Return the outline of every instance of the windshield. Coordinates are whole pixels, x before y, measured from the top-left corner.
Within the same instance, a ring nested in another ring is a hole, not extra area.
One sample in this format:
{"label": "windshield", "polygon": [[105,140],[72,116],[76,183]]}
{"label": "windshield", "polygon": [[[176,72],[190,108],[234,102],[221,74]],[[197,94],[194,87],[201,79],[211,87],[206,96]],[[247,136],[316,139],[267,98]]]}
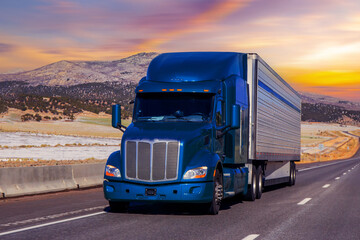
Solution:
{"label": "windshield", "polygon": [[133,121],[178,121],[201,122],[209,122],[211,118],[211,112],[213,104],[214,94],[206,93],[137,93],[134,111],[134,117]]}

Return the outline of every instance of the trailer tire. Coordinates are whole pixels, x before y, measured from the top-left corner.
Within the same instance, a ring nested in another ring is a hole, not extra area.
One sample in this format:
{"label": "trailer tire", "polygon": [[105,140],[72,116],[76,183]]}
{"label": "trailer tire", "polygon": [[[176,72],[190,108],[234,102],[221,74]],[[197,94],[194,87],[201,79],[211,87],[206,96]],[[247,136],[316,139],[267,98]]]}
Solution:
{"label": "trailer tire", "polygon": [[217,215],[219,212],[221,204],[221,202],[223,198],[223,176],[221,171],[217,168],[215,172],[214,181],[213,198],[208,209],[208,213],[211,215]]}
{"label": "trailer tire", "polygon": [[129,206],[129,202],[117,202],[109,201],[109,204],[111,212],[125,212],[127,211]]}
{"label": "trailer tire", "polygon": [[245,199],[248,201],[254,201],[256,198],[257,186],[257,182],[256,171],[254,167],[252,171],[252,175],[251,177],[252,181],[251,184],[248,185],[248,189],[246,195],[245,194]]}
{"label": "trailer tire", "polygon": [[260,166],[258,166],[256,170],[256,199],[260,199],[262,195],[264,183],[263,185],[263,174],[262,167]]}
{"label": "trailer tire", "polygon": [[296,166],[294,162],[291,162],[290,165],[290,177],[288,185],[291,186],[295,185],[296,179]]}

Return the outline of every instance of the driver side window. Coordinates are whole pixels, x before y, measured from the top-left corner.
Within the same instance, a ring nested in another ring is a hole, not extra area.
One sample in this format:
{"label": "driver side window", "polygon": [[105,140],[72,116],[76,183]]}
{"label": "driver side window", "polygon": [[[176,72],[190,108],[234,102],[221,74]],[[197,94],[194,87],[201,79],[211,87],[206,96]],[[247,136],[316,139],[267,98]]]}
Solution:
{"label": "driver side window", "polygon": [[216,126],[221,126],[225,125],[225,104],[223,100],[219,100],[217,103],[216,110]]}

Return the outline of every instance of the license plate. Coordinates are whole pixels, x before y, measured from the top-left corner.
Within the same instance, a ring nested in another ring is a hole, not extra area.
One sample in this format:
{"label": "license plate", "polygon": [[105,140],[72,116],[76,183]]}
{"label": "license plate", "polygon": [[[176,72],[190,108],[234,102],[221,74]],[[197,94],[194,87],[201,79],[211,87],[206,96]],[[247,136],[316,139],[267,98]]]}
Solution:
{"label": "license plate", "polygon": [[145,191],[145,195],[148,196],[155,196],[157,192],[157,189],[155,188],[146,188]]}

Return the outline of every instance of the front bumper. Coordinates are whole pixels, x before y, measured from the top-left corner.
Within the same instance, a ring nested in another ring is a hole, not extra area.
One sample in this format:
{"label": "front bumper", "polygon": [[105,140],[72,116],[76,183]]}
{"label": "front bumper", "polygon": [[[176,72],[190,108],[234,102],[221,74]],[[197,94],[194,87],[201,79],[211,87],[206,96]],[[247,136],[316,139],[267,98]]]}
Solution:
{"label": "front bumper", "polygon": [[[210,202],[213,197],[213,182],[187,183],[180,183],[161,185],[142,185],[125,182],[119,182],[104,180],[103,185],[104,195],[107,200],[112,201],[151,201],[174,202],[202,203]],[[145,195],[146,189],[156,189],[156,195],[152,196]]]}

